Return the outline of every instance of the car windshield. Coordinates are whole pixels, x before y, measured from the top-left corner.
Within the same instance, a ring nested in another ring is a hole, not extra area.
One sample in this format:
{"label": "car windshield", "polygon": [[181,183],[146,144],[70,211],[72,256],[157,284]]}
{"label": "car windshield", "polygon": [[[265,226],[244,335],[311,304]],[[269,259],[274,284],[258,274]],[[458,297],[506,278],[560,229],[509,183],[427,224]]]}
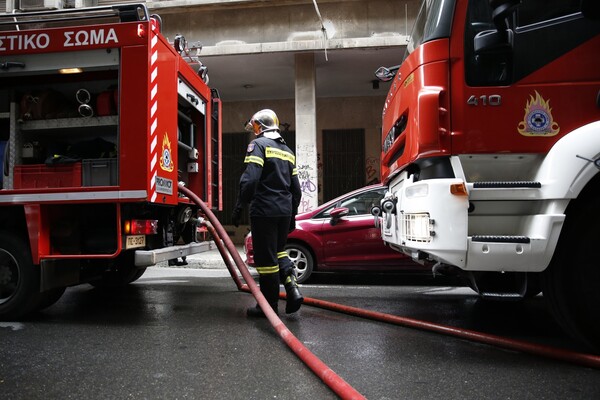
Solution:
{"label": "car windshield", "polygon": [[424,42],[445,37],[449,37],[450,33],[452,18],[454,7],[454,0],[426,0],[422,2],[421,8],[413,26],[409,41],[407,45],[403,60]]}
{"label": "car windshield", "polygon": [[379,204],[385,193],[385,188],[376,188],[370,190],[358,193],[349,197],[344,197],[316,215],[315,215],[314,219],[323,218],[329,218],[331,211],[335,208],[343,207],[349,210],[348,216],[357,215],[363,215],[370,214],[372,206]]}

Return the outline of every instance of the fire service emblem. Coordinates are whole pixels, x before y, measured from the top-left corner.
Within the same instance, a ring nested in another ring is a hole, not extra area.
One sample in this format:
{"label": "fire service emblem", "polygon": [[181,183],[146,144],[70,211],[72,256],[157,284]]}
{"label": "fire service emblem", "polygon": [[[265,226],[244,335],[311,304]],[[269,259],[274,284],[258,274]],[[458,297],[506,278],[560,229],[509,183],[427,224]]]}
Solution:
{"label": "fire service emblem", "polygon": [[553,121],[552,110],[549,104],[549,100],[547,101],[535,90],[535,97],[530,94],[530,100],[528,100],[525,109],[524,120],[518,123],[518,130],[521,135],[526,136],[538,136],[549,137],[557,135],[560,131],[560,127],[557,123]]}
{"label": "fire service emblem", "polygon": [[172,157],[171,144],[169,140],[166,131],[163,138],[162,147],[160,161],[160,165],[161,169],[168,172],[173,172],[174,168]]}

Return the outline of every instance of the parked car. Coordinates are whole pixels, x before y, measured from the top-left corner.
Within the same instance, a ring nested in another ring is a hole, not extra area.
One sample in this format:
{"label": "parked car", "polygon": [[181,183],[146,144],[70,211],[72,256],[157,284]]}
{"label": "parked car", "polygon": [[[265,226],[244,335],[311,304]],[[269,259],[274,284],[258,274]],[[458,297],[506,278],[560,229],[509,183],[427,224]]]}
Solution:
{"label": "parked car", "polygon": [[[372,207],[379,204],[385,192],[383,185],[372,185],[351,192],[330,201],[309,212],[296,215],[296,229],[289,234],[286,249],[297,270],[299,283],[306,282],[314,272],[401,271],[428,271],[428,268],[414,262],[407,256],[385,246],[380,235],[380,229],[375,227],[373,217],[370,212]],[[248,265],[254,265],[251,233],[245,237],[244,247]]]}

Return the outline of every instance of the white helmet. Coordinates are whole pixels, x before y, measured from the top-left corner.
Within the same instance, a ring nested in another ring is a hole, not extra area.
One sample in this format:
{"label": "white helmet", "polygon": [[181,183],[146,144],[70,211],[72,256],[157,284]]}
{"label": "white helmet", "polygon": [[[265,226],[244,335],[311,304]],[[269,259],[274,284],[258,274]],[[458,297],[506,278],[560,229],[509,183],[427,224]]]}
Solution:
{"label": "white helmet", "polygon": [[275,112],[269,109],[264,109],[254,114],[250,120],[246,123],[245,128],[248,131],[252,132],[257,136],[265,132],[270,131],[279,131],[279,120]]}

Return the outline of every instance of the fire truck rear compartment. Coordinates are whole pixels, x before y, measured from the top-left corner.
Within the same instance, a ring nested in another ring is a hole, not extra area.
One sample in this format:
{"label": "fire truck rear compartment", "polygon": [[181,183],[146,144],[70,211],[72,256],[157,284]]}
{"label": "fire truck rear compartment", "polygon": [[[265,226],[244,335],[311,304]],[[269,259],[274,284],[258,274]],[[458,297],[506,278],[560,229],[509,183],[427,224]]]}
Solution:
{"label": "fire truck rear compartment", "polygon": [[[208,250],[200,243],[196,243],[196,223],[194,219],[183,222],[179,219],[183,209],[193,210],[189,214],[193,215],[196,207],[192,208],[185,203],[175,208],[159,206],[143,203],[132,203],[119,205],[112,203],[101,203],[97,204],[43,204],[39,206],[38,230],[47,233],[48,242],[41,238],[37,243],[41,269],[41,290],[87,282],[99,278],[106,272],[124,270],[134,271],[167,259],[180,257]],[[141,249],[125,249],[125,236],[121,230],[125,220],[135,219],[140,220],[156,218],[158,214],[158,234],[145,236],[145,247]],[[20,237],[28,237],[24,208],[20,206],[0,208],[0,222],[2,226],[11,228],[7,232]],[[141,253],[141,261],[135,262],[136,251]]]}
{"label": "fire truck rear compartment", "polygon": [[208,250],[208,242],[197,243],[196,207],[178,192],[178,184],[182,183],[201,196],[215,209],[221,206],[221,108],[218,92],[208,87],[204,75],[190,67],[180,50],[175,49],[160,32],[160,20],[149,15],[143,4],[37,13],[21,13],[0,18],[0,31],[8,31],[0,64],[0,236],[12,238],[0,244],[0,250],[5,256],[0,263],[0,318],[16,318],[50,305],[58,299],[66,286],[89,282],[96,286],[123,286],[139,278],[147,266]]}
{"label": "fire truck rear compartment", "polygon": [[117,252],[117,228],[116,207],[111,204],[76,204],[72,205],[49,205],[43,206],[43,214],[47,214],[47,222],[50,232],[50,249],[53,254],[111,254]]}
{"label": "fire truck rear compartment", "polygon": [[[117,160],[119,146],[117,106],[118,100],[118,71],[114,69],[83,73],[74,78],[63,75],[46,73],[24,76],[8,76],[0,80],[2,87],[0,94],[3,103],[2,110],[8,118],[3,120],[8,126],[5,132],[14,132],[9,139],[9,167],[3,185],[5,189],[18,189],[118,185]],[[93,160],[103,159],[107,162],[105,171],[101,171]],[[108,174],[108,179],[98,181],[97,173]]]}

